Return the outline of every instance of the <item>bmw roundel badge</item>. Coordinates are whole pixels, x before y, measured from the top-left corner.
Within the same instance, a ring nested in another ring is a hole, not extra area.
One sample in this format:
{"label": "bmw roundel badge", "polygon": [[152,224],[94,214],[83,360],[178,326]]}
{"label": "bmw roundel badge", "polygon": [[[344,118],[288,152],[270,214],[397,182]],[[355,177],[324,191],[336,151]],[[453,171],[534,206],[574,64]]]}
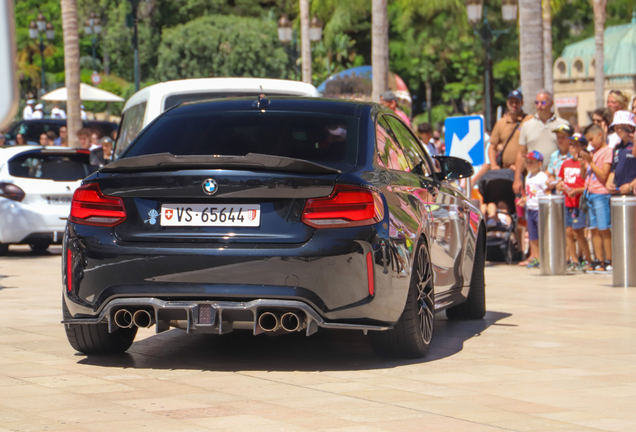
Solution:
{"label": "bmw roundel badge", "polygon": [[217,191],[218,187],[217,182],[213,179],[210,178],[203,181],[202,186],[204,192],[209,195],[213,195]]}

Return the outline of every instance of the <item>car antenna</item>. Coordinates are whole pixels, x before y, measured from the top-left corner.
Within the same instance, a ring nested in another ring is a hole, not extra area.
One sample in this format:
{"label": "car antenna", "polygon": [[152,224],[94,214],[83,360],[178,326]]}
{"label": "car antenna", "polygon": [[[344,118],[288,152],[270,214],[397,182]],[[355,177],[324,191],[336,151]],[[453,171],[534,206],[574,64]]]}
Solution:
{"label": "car antenna", "polygon": [[257,109],[263,109],[267,108],[270,104],[269,100],[264,93],[263,89],[261,84],[260,88],[261,92],[258,96],[256,101],[254,102],[253,107]]}

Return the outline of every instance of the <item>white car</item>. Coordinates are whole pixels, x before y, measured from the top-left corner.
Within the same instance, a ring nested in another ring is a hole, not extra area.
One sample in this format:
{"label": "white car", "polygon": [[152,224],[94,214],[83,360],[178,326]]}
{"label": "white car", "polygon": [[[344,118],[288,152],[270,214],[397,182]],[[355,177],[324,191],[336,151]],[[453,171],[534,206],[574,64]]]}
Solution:
{"label": "white car", "polygon": [[202,78],[198,79],[177,80],[160,83],[142,89],[128,99],[123,109],[118,138],[114,150],[115,156],[119,156],[138,135],[140,131],[164,111],[182,103],[187,102],[234,97],[256,96],[262,93],[268,96],[318,97],[319,93],[313,85],[297,81],[260,78]]}
{"label": "white car", "polygon": [[44,251],[52,244],[61,244],[70,209],[73,194],[83,179],[99,168],[90,164],[90,153],[86,150],[28,145],[22,146],[0,148],[0,255],[6,255],[10,244],[27,244],[35,251]]}

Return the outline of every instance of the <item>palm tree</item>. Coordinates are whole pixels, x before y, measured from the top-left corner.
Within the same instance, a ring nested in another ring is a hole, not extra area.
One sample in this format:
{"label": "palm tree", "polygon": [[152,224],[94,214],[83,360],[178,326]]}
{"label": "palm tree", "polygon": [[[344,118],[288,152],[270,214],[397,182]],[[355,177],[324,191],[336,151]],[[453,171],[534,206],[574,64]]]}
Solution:
{"label": "palm tree", "polygon": [[388,66],[389,60],[388,29],[387,0],[372,0],[372,69],[373,77],[372,100],[376,102],[379,101],[380,94],[387,90],[388,86]]}
{"label": "palm tree", "polygon": [[67,119],[68,141],[69,147],[79,147],[79,142],[77,133],[82,126],[80,103],[80,86],[79,43],[77,9],[77,0],[61,0],[62,19],[65,55],[64,59],[65,73],[65,81],[67,92]]}
{"label": "palm tree", "polygon": [[595,57],[595,97],[596,107],[600,107],[604,106],[604,86],[605,82],[604,69],[604,29],[605,25],[607,0],[593,0],[594,23],[596,52]]}
{"label": "palm tree", "polygon": [[544,62],[544,87],[552,93],[553,91],[553,72],[552,68],[553,60],[552,45],[551,12],[551,0],[542,0],[542,7],[543,29]]}
{"label": "palm tree", "polygon": [[544,85],[544,57],[543,34],[542,7],[540,0],[519,0],[519,26],[520,48],[520,77],[522,86],[522,90],[525,96],[524,109],[527,112],[533,112],[534,107],[533,103],[535,95]]}

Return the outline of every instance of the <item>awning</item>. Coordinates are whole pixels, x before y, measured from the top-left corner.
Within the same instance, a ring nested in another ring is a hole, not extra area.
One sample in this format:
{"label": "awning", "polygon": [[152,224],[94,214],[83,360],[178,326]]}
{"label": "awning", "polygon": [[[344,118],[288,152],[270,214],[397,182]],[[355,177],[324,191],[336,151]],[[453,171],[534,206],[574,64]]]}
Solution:
{"label": "awning", "polygon": [[[110,92],[82,83],[80,85],[80,99],[83,101],[119,102],[123,102],[126,100]],[[43,96],[42,99],[48,101],[67,101],[67,92],[66,88],[59,88]]]}

